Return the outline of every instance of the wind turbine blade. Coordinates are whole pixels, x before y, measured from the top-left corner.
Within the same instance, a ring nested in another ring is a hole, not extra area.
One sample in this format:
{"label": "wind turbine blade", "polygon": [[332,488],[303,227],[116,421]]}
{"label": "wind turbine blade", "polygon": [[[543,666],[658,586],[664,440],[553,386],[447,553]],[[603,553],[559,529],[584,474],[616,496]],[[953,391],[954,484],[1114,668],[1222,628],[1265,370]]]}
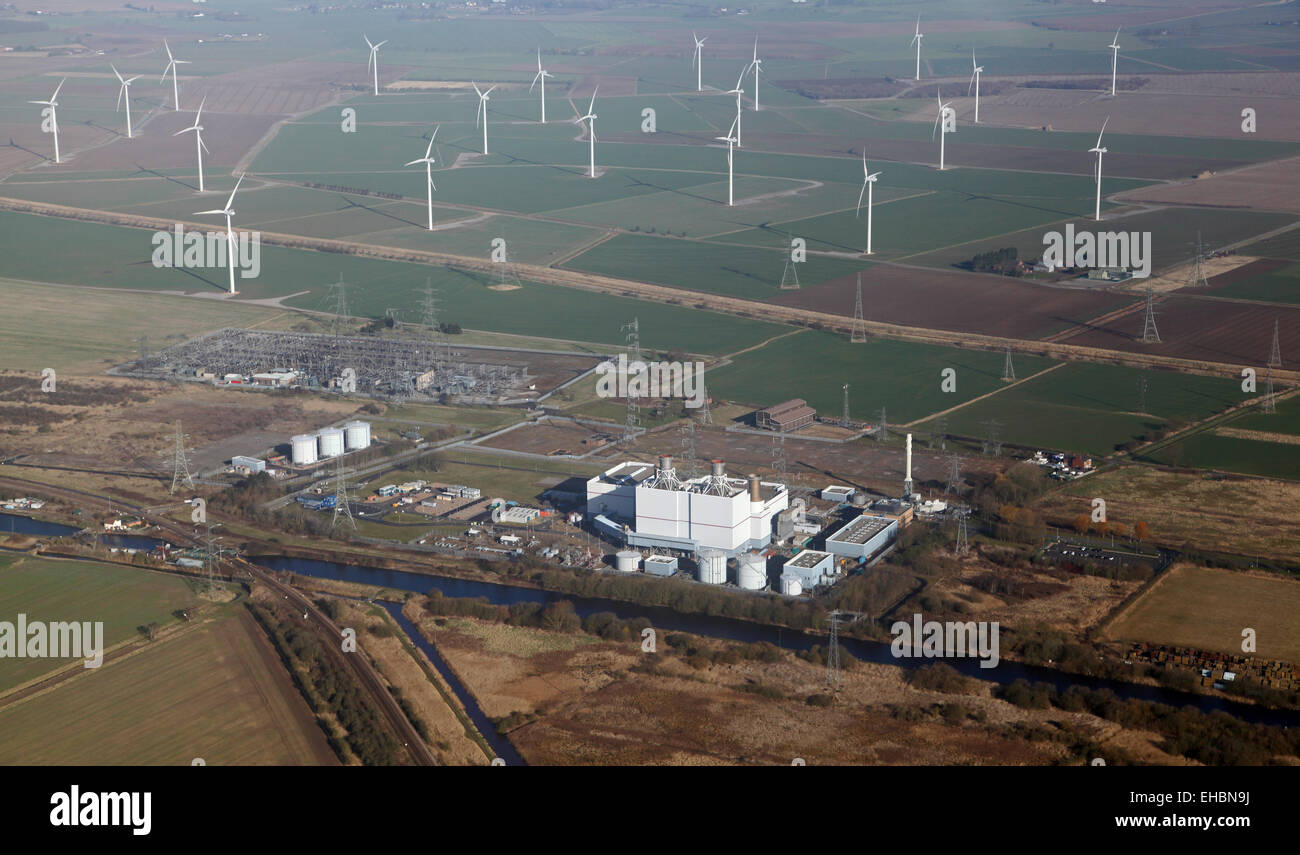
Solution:
{"label": "wind turbine blade", "polygon": [[1104,120],[1103,127],[1099,135],[1096,147],[1099,148],[1101,147],[1101,142],[1104,132],[1109,120],[1109,116]]}
{"label": "wind turbine blade", "polygon": [[206,94],[201,100],[200,106],[197,111],[195,116],[194,125],[198,126],[202,111],[206,101]]}
{"label": "wind turbine blade", "polygon": [[864,176],[864,181],[868,175],[867,161],[865,154],[865,145],[862,155],[862,161]]}
{"label": "wind turbine blade", "polygon": [[196,212],[192,215],[224,215],[226,210],[208,210],[204,211]]}
{"label": "wind turbine blade", "polygon": [[538,71],[540,72],[543,70],[540,58],[540,47],[538,47],[537,52],[537,57]]}
{"label": "wind turbine blade", "polygon": [[488,89],[483,93],[486,96],[498,86],[499,85],[495,84]]}
{"label": "wind turbine blade", "polygon": [[471,81],[471,84],[476,92],[476,93],[481,99],[483,94],[481,90],[477,86],[476,81]]}
{"label": "wind turbine blade", "polygon": [[164,38],[164,45],[169,61],[175,60],[171,52],[166,38]]}
{"label": "wind turbine blade", "polygon": [[112,63],[109,64],[120,83],[124,80],[121,75]]}
{"label": "wind turbine blade", "polygon": [[537,80],[543,76],[543,73],[540,69],[534,77],[528,91],[531,93],[537,82]]}
{"label": "wind turbine blade", "polygon": [[206,152],[210,152],[210,151],[202,139],[201,132],[196,132],[196,135],[199,142],[200,147]]}
{"label": "wind turbine blade", "polygon": [[370,42],[367,35],[363,33],[363,38],[366,42],[369,48],[373,51],[374,47],[374,44]]}
{"label": "wind turbine blade", "polygon": [[242,173],[230,195],[226,204],[226,210],[230,210],[233,203],[233,199],[242,182],[246,173]]}
{"label": "wind turbine blade", "polygon": [[60,83],[51,97],[50,102],[53,105],[56,101],[59,93],[62,87],[66,81],[66,77],[60,81]]}
{"label": "wind turbine blade", "polygon": [[596,95],[598,91],[598,84],[594,90],[589,104],[588,115],[591,115],[594,109],[594,102]]}
{"label": "wind turbine blade", "polygon": [[867,181],[864,179],[855,211],[855,218],[860,211],[861,206],[867,187]]}
{"label": "wind turbine blade", "polygon": [[375,47],[376,50],[386,44],[388,40],[384,40],[376,44]]}

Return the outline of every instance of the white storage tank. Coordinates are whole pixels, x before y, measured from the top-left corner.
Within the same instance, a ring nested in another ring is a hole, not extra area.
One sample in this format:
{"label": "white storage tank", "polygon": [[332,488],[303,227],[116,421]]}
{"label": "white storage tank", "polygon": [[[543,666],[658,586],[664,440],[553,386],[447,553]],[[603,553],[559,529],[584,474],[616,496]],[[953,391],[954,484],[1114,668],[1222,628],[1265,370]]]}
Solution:
{"label": "white storage tank", "polygon": [[624,572],[634,572],[638,571],[640,566],[641,556],[639,552],[631,550],[623,550],[615,554],[615,569]]}
{"label": "white storage tank", "polygon": [[294,435],[291,440],[291,462],[297,466],[309,465],[317,462],[317,439],[315,435],[310,434]]}
{"label": "white storage tank", "polygon": [[344,453],[344,433],[341,429],[333,428],[321,429],[317,434],[319,457],[323,459],[338,456]]}
{"label": "white storage tank", "polygon": [[718,585],[726,583],[727,554],[721,550],[707,549],[699,552],[696,557],[698,566],[698,580],[703,583]]}
{"label": "white storage tank", "polygon": [[346,449],[350,451],[368,448],[371,443],[371,428],[370,423],[362,421],[352,421],[344,425],[345,441]]}
{"label": "white storage tank", "polygon": [[799,577],[793,574],[783,574],[780,578],[780,584],[781,594],[788,596],[799,596],[802,592],[802,583]]}
{"label": "white storage tank", "polygon": [[766,556],[761,552],[745,553],[739,557],[739,562],[737,582],[742,589],[751,590],[761,590],[767,585],[767,563]]}

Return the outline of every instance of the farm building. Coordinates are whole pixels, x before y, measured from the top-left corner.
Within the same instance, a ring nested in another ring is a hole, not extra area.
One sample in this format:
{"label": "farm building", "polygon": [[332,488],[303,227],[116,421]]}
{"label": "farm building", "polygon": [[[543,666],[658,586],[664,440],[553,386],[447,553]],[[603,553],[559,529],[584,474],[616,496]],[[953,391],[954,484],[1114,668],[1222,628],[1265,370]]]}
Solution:
{"label": "farm building", "polygon": [[817,413],[802,399],[793,399],[755,412],[755,423],[757,427],[785,432],[794,431],[813,423]]}

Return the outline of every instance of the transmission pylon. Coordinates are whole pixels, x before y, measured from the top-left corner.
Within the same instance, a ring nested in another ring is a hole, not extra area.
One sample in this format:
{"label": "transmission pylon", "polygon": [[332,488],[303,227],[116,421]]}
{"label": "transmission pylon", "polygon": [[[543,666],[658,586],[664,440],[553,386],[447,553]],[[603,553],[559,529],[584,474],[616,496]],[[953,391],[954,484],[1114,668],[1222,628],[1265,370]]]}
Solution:
{"label": "transmission pylon", "polygon": [[989,420],[982,423],[986,430],[986,435],[983,444],[983,453],[987,455],[1000,456],[1002,443],[1000,439],[999,430],[1002,425],[995,420]]}
{"label": "transmission pylon", "polygon": [[334,497],[335,495],[331,530],[337,529],[340,523],[343,518],[351,529],[356,530],[356,524],[353,516],[348,498],[346,481],[342,457],[339,457],[337,464]]}
{"label": "transmission pylon", "polygon": [[695,420],[689,417],[683,420],[679,429],[682,435],[681,444],[683,451],[683,465],[679,467],[687,479],[696,477],[698,473],[696,444],[695,439]]}
{"label": "transmission pylon", "polygon": [[699,408],[698,422],[702,425],[713,425],[710,404],[711,399],[706,386],[705,386],[702,380],[700,385],[703,404]]}
{"label": "transmission pylon", "polygon": [[1282,367],[1282,359],[1280,350],[1279,321],[1275,316],[1273,336],[1269,359],[1267,365],[1270,367]]}
{"label": "transmission pylon", "polygon": [[969,553],[969,548],[967,518],[965,514],[961,514],[958,518],[957,540],[953,550],[956,555],[964,555]]}
{"label": "transmission pylon", "polygon": [[177,420],[175,430],[175,442],[173,460],[173,479],[170,492],[175,493],[178,487],[183,485],[193,489],[195,484],[190,471],[187,451],[181,422]]}
{"label": "transmission pylon", "polygon": [[841,423],[842,427],[847,428],[850,426],[849,390],[849,384],[844,384],[842,388],[843,392],[843,403]]}
{"label": "transmission pylon", "polygon": [[1137,383],[1138,393],[1138,407],[1137,412],[1141,414],[1146,414],[1146,398],[1148,387],[1148,383],[1145,371],[1139,375]]}
{"label": "transmission pylon", "polygon": [[1201,238],[1201,233],[1198,229],[1195,245],[1195,254],[1191,271],[1184,287],[1208,287],[1208,281],[1205,270],[1204,261],[1204,251]]}
{"label": "transmission pylon", "polygon": [[1149,287],[1146,292],[1144,319],[1144,325],[1141,337],[1142,343],[1160,343],[1161,339],[1156,324],[1156,315],[1154,307],[1154,297],[1153,292]]}
{"label": "transmission pylon", "polygon": [[422,324],[425,328],[432,348],[432,360],[438,382],[442,384],[441,374],[449,360],[448,345],[442,330],[439,314],[439,292],[432,287],[431,279],[427,279],[423,297],[420,304]]}
{"label": "transmission pylon", "polygon": [[931,448],[935,447],[936,439],[941,450],[946,450],[946,440],[947,418],[942,416],[935,419],[931,433],[929,444]]}
{"label": "transmission pylon", "polygon": [[877,428],[875,433],[875,437],[878,442],[884,442],[888,437],[888,424],[886,407],[882,406],[880,410],[880,414]]}
{"label": "transmission pylon", "polygon": [[797,264],[793,259],[791,253],[785,253],[785,264],[780,285],[780,290],[792,290],[801,288],[797,272]]}
{"label": "transmission pylon", "polygon": [[782,431],[773,436],[772,441],[771,455],[773,460],[772,467],[774,472],[779,476],[784,475],[787,469],[785,450],[785,433]]}
{"label": "transmission pylon", "polygon": [[[641,348],[639,338],[639,319],[635,316],[632,322],[622,325],[622,330],[625,334],[627,356],[628,374],[624,378],[629,387],[631,383],[631,373],[633,366],[641,362]],[[635,437],[640,424],[640,408],[635,397],[629,388],[626,397],[625,428],[625,441],[630,444]]]}
{"label": "transmission pylon", "polygon": [[1276,402],[1275,398],[1271,366],[1266,367],[1266,392],[1261,404],[1261,412],[1271,414],[1276,413]]}
{"label": "transmission pylon", "polygon": [[1016,379],[1012,358],[1012,353],[1009,343],[1006,347],[1004,365],[1003,371],[1001,379],[1005,382],[1015,381]]}
{"label": "transmission pylon", "polygon": [[350,324],[349,308],[346,297],[346,285],[341,274],[338,282],[327,285],[328,293],[327,302],[332,315],[331,334],[336,337],[348,335]]}
{"label": "transmission pylon", "polygon": [[857,283],[855,304],[853,322],[851,330],[850,343],[865,343],[867,339],[865,328],[860,272],[857,276]]}
{"label": "transmission pylon", "polygon": [[949,474],[945,490],[946,493],[957,493],[961,482],[961,465],[962,459],[958,456],[952,454],[949,458]]}
{"label": "transmission pylon", "polygon": [[837,610],[833,610],[828,614],[829,628],[829,639],[827,655],[827,661],[826,684],[834,691],[839,691],[842,685],[839,638],[839,623],[840,614]]}

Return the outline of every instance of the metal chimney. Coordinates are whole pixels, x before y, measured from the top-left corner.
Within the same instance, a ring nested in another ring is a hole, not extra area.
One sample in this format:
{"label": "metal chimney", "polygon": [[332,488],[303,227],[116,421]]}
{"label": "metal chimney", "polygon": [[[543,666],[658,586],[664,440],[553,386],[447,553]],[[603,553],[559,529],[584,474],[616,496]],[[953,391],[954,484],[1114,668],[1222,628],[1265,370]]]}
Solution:
{"label": "metal chimney", "polygon": [[751,473],[748,477],[750,500],[756,503],[762,501],[761,492],[761,485],[759,476]]}
{"label": "metal chimney", "polygon": [[912,433],[906,434],[905,451],[905,479],[903,488],[904,498],[910,497],[913,492],[912,463]]}

